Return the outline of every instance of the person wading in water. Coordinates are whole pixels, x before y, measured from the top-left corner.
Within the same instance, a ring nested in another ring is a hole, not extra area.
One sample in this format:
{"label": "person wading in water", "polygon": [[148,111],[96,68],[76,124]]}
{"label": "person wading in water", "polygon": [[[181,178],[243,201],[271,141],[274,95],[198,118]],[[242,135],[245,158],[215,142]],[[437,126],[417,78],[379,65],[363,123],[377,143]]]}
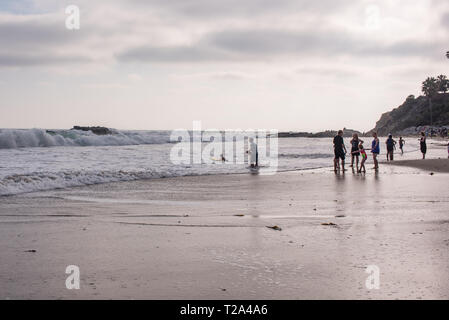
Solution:
{"label": "person wading in water", "polygon": [[351,146],[351,163],[350,167],[353,167],[354,163],[354,158],[356,159],[356,163],[357,173],[359,170],[359,154],[360,156],[359,148],[359,144],[363,144],[363,140],[359,139],[358,134],[356,133],[354,133],[351,142],[350,140]]}
{"label": "person wading in water", "polygon": [[379,166],[378,165],[377,155],[378,156],[380,152],[380,149],[379,140],[376,132],[373,132],[373,138],[371,151],[373,156],[374,164],[374,168],[372,169],[378,170]]}
{"label": "person wading in water", "polygon": [[402,135],[399,139],[399,147],[401,151],[401,155],[402,154],[404,153],[403,148],[404,144],[405,146],[405,141],[402,137]]}
{"label": "person wading in water", "polygon": [[343,131],[339,129],[337,136],[335,136],[333,140],[334,148],[334,156],[335,154],[334,161],[334,171],[337,172],[337,167],[340,168],[339,162],[341,158],[341,168],[344,173],[345,169],[344,167],[345,163],[345,160],[346,148],[344,144],[343,137]]}
{"label": "person wading in water", "polygon": [[387,141],[386,139],[387,155],[387,161],[393,161],[393,156],[396,143],[396,142],[393,138],[391,134],[388,137]]}
{"label": "person wading in water", "polygon": [[419,139],[420,143],[420,149],[423,155],[423,158],[421,159],[425,159],[426,152],[427,150],[426,139],[425,132],[421,132],[421,138]]}

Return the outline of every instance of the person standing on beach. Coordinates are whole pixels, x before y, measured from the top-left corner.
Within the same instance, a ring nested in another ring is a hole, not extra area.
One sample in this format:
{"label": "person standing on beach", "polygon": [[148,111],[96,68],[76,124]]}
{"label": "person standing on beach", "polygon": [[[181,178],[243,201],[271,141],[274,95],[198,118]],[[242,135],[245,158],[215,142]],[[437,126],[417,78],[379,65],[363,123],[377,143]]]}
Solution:
{"label": "person standing on beach", "polygon": [[249,140],[249,150],[247,151],[250,155],[250,167],[253,168],[257,168],[258,166],[258,150],[257,145],[254,141],[254,138],[250,137]]}
{"label": "person standing on beach", "polygon": [[387,141],[386,139],[387,153],[387,161],[393,161],[393,155],[396,143],[397,142],[393,139],[391,133],[388,137]]}
{"label": "person standing on beach", "polygon": [[378,163],[377,156],[379,155],[380,151],[380,149],[379,140],[376,132],[373,132],[373,138],[371,151],[373,156],[374,166],[374,168],[372,169],[378,170]]}
{"label": "person standing on beach", "polygon": [[345,169],[344,167],[345,161],[345,155],[347,151],[343,140],[343,131],[339,130],[337,135],[335,136],[333,140],[334,148],[334,156],[335,154],[334,161],[334,171],[337,172],[337,167],[340,168],[339,162],[341,158],[341,167],[344,173]]}
{"label": "person standing on beach", "polygon": [[402,155],[404,153],[403,148],[404,144],[405,146],[405,141],[402,137],[402,135],[399,139],[399,145],[401,152]]}
{"label": "person standing on beach", "polygon": [[[362,173],[362,170],[365,174],[366,173],[365,164],[366,159],[367,161],[367,156],[366,151],[363,146],[363,142],[361,142],[358,147],[359,148],[358,151],[355,151],[351,153],[358,152],[359,152],[361,156],[361,160],[360,167],[357,172],[360,173]],[[366,149],[369,150],[371,149]]]}
{"label": "person standing on beach", "polygon": [[423,158],[421,159],[425,159],[426,151],[427,151],[426,140],[425,132],[423,130],[421,133],[421,138],[419,139],[420,143],[420,149],[423,155]]}
{"label": "person standing on beach", "polygon": [[353,167],[354,163],[354,158],[356,159],[356,163],[357,173],[359,170],[359,154],[360,156],[359,148],[359,144],[363,144],[363,140],[359,139],[358,134],[354,132],[351,141],[350,140],[351,145],[351,163],[350,167]]}

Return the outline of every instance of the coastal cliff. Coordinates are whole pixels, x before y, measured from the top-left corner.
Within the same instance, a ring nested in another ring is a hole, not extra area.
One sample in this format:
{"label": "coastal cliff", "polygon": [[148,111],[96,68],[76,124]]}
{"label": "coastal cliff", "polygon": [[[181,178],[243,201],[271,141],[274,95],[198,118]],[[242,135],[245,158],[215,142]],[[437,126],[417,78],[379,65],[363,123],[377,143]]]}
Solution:
{"label": "coastal cliff", "polygon": [[[414,128],[428,126],[431,124],[431,117],[429,101],[426,96],[420,96],[416,98],[412,95],[407,98],[403,104],[389,112],[384,113],[376,123],[375,128],[369,132],[375,131],[382,136],[390,133],[395,134],[416,131]],[[449,93],[439,93],[432,96],[432,117],[433,126],[445,126],[449,125]]]}

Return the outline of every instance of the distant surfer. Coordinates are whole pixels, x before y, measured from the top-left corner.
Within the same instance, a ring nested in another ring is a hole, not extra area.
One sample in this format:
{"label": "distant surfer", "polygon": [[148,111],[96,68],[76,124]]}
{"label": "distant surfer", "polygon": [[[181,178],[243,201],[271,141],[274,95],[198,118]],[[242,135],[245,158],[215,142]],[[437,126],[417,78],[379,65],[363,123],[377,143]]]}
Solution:
{"label": "distant surfer", "polygon": [[222,155],[221,153],[219,157],[211,157],[211,160],[215,162],[212,163],[215,163],[219,161],[221,162],[225,162],[228,160],[224,157],[223,153]]}
{"label": "distant surfer", "polygon": [[252,138],[249,138],[249,150],[247,151],[250,155],[250,167],[253,168],[257,168],[258,166],[258,149],[257,145],[254,141],[254,138],[250,137]]}

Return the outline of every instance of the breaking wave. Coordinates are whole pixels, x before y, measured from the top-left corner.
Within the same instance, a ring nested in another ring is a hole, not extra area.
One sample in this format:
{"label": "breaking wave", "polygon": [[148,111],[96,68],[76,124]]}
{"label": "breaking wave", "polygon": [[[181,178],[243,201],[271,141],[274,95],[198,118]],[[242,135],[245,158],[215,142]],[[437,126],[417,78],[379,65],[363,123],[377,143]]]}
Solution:
{"label": "breaking wave", "polygon": [[176,176],[189,175],[188,171],[182,172],[157,172],[152,170],[140,171],[101,171],[97,172],[81,171],[49,172],[42,172],[26,174],[16,174],[4,177],[0,179],[0,196],[4,196],[37,191],[41,191],[96,184],[112,182],[127,181],[131,181],[145,179],[172,177]]}
{"label": "breaking wave", "polygon": [[0,129],[0,148],[5,149],[29,147],[43,147],[66,146],[114,146],[170,143],[170,131],[126,131],[112,130],[113,134],[103,135],[96,135],[90,131],[72,130],[55,130],[33,129]]}

